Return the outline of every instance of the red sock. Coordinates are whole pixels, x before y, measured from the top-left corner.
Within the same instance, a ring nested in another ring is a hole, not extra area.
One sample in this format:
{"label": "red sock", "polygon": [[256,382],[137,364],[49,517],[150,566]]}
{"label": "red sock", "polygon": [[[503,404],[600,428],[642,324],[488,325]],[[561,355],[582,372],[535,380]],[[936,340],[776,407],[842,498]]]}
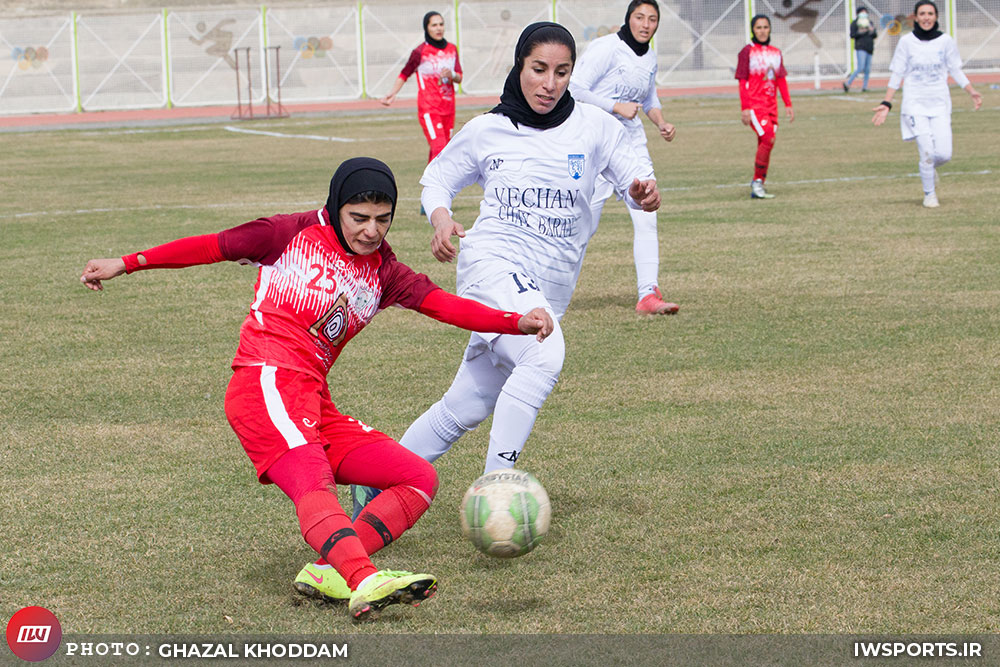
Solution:
{"label": "red sock", "polygon": [[766,180],[770,157],[775,141],[775,137],[773,133],[773,128],[769,125],[763,136],[758,136],[758,145],[755,160],[754,180]]}
{"label": "red sock", "polygon": [[354,590],[360,581],[377,570],[370,560],[349,519],[340,506],[335,495],[327,490],[306,493],[296,505],[302,533],[307,543],[315,550],[344,577],[349,587]]}
{"label": "red sock", "polygon": [[374,553],[390,543],[408,529],[412,527],[429,506],[426,496],[408,486],[398,485],[386,489],[367,504],[352,526],[368,554]]}

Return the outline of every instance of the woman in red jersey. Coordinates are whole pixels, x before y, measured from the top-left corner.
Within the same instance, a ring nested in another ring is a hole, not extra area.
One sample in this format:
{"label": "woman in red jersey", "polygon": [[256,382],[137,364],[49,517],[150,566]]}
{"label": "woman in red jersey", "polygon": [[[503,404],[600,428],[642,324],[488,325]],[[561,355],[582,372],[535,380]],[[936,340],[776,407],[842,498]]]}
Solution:
{"label": "woman in red jersey", "polygon": [[755,169],[751,187],[751,199],[769,199],[775,196],[766,192],[764,186],[767,174],[771,152],[775,143],[778,117],[776,92],[780,92],[789,123],[795,120],[786,79],[787,74],[783,64],[781,50],[770,45],[771,24],[768,16],[760,14],[754,16],[751,21],[753,35],[751,44],[746,45],[739,53],[735,76],[739,83],[739,90],[741,105],[741,123],[752,128],[757,136],[758,145],[755,160]]}
{"label": "woman in red jersey", "polygon": [[[350,615],[357,620],[373,620],[384,606],[396,603],[418,604],[437,590],[433,575],[376,569],[369,557],[412,526],[429,506],[438,486],[434,468],[386,435],[336,410],[326,377],[345,344],[386,307],[395,304],[472,331],[549,336],[555,323],[543,309],[534,309],[526,315],[496,310],[441,290],[425,276],[400,263],[384,239],[394,215],[397,191],[393,174],[385,164],[371,158],[355,158],[342,163],[333,177],[326,206],[317,210],[258,219],[218,233],[185,238],[118,258],[89,260],[80,279],[90,290],[103,290],[102,281],[139,270],[184,267],[230,260],[259,266],[254,298],[243,325],[224,404],[227,418],[255,467],[260,483],[274,483],[293,500],[303,537],[322,559],[305,567],[296,580],[296,589],[315,598],[349,601]],[[340,506],[335,484],[362,484],[385,489],[352,524]]]}
{"label": "woman in red jersey", "polygon": [[406,64],[396,80],[392,91],[380,100],[383,105],[390,106],[407,79],[416,71],[418,88],[418,118],[430,148],[428,163],[441,151],[451,138],[455,116],[455,101],[454,84],[462,82],[462,70],[455,45],[444,39],[445,24],[442,15],[433,11],[427,13],[423,19],[425,41],[413,50]]}

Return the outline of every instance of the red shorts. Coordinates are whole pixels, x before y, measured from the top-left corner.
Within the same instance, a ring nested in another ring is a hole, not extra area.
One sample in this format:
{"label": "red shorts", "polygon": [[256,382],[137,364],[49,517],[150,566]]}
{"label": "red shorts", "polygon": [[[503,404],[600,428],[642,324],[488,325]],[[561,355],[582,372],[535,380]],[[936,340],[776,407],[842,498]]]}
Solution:
{"label": "red shorts", "polygon": [[776,132],[778,124],[778,118],[777,113],[758,109],[751,109],[751,122],[750,127],[760,138],[769,135],[773,136]]}
{"label": "red shorts", "polygon": [[426,139],[430,147],[429,156],[429,161],[442,151],[450,140],[453,129],[455,117],[454,111],[449,115],[442,115],[427,111],[419,111],[418,117]]}
{"label": "red shorts", "polygon": [[225,400],[225,412],[230,424],[254,465],[261,483],[270,483],[265,474],[268,468],[290,449],[310,443],[317,443],[323,446],[334,473],[347,453],[364,444],[395,440],[349,416],[341,414],[332,402],[327,384],[306,373],[272,366],[247,366],[236,368],[227,389]]}

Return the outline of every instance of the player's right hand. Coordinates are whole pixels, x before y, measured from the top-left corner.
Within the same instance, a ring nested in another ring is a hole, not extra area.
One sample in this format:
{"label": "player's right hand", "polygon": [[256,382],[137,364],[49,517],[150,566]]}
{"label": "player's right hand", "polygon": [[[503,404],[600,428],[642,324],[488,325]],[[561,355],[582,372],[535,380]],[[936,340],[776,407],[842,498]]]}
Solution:
{"label": "player's right hand", "polygon": [[[441,262],[452,262],[458,254],[458,250],[450,240],[453,235],[461,238],[465,237],[465,231],[463,226],[452,219],[446,209],[440,208],[432,213],[432,222],[435,231],[431,241],[431,250],[434,257]],[[438,211],[444,212],[439,215]]]}
{"label": "player's right hand", "polygon": [[379,100],[380,103],[385,106],[390,106],[394,100],[395,96],[391,95],[387,95]]}
{"label": "player's right hand", "polygon": [[636,117],[642,108],[641,104],[633,102],[619,102],[614,104],[613,109],[614,113],[627,119],[632,119]]}
{"label": "player's right hand", "polygon": [[752,113],[752,109],[743,109],[741,112],[741,121],[743,125],[747,126],[751,125]]}
{"label": "player's right hand", "polygon": [[109,280],[126,272],[125,262],[120,258],[110,258],[108,259],[91,259],[86,265],[80,279],[84,286],[91,290],[98,291],[103,290],[102,280]]}
{"label": "player's right hand", "polygon": [[549,312],[542,308],[534,308],[519,319],[518,324],[519,330],[524,334],[528,335],[535,334],[538,341],[541,342],[553,332],[554,328],[554,322]]}
{"label": "player's right hand", "polygon": [[889,108],[881,104],[872,109],[874,113],[872,121],[875,126],[881,126],[885,121],[889,112]]}

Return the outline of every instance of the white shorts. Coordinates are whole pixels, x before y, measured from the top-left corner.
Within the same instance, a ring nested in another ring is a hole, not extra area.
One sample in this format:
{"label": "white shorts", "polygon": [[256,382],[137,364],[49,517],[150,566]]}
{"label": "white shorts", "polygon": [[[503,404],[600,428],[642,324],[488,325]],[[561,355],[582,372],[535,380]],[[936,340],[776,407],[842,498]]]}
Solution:
{"label": "white shorts", "polygon": [[[523,314],[535,308],[542,308],[549,312],[553,319],[557,319],[556,311],[536,284],[535,279],[529,274],[512,270],[492,275],[469,286],[460,292],[460,296],[471,299],[500,310],[517,312]],[[473,338],[480,337],[486,341],[492,341],[501,334],[475,332]]]}
{"label": "white shorts", "polygon": [[902,140],[907,141],[911,141],[922,135],[933,135],[946,130],[950,132],[950,114],[934,116],[904,114],[900,114]]}

